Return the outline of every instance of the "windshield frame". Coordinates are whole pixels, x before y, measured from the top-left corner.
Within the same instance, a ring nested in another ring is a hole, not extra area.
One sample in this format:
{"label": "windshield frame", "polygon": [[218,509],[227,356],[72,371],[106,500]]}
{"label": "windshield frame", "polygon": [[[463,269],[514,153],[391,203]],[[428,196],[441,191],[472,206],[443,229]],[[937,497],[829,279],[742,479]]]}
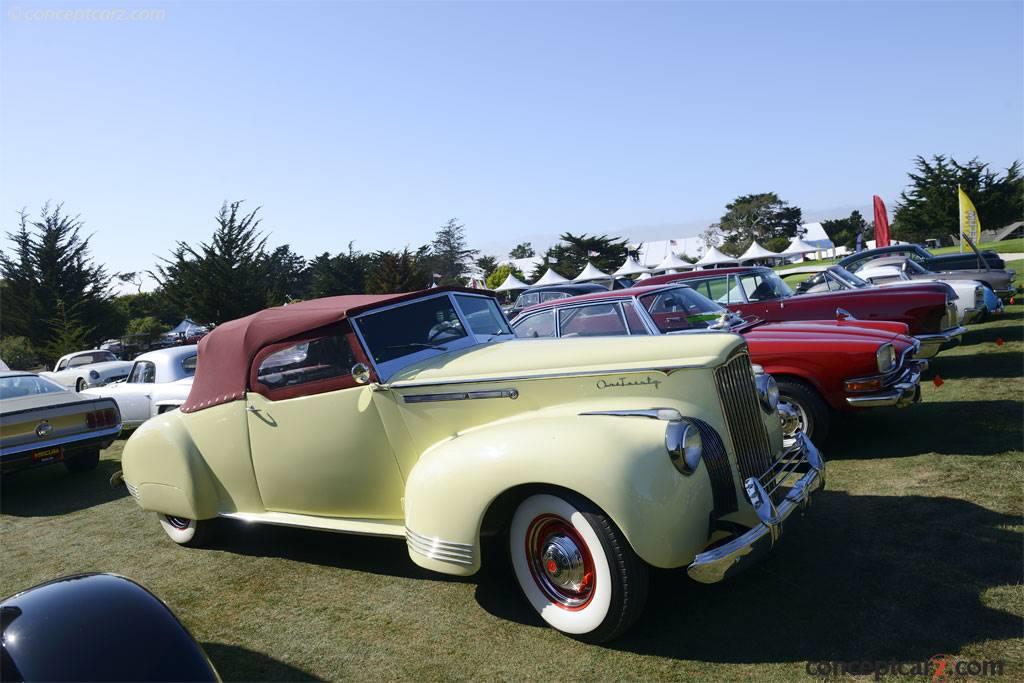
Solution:
{"label": "windshield frame", "polygon": [[848,285],[852,284],[854,286],[850,289],[862,289],[871,287],[872,284],[848,270],[844,267],[837,264],[828,267],[827,272],[832,274],[834,278]]}
{"label": "windshield frame", "polygon": [[[352,327],[369,362],[381,382],[386,383],[403,368],[451,351],[466,349],[471,347],[516,338],[508,320],[494,296],[463,291],[445,291],[372,309],[351,318]],[[364,336],[361,321],[384,312],[438,298],[446,298],[456,314],[466,335],[452,340],[439,342],[436,348],[424,348],[378,363],[374,358],[373,351]],[[504,323],[505,334],[475,334],[455,295],[480,298],[491,302],[496,309],[500,320]]]}

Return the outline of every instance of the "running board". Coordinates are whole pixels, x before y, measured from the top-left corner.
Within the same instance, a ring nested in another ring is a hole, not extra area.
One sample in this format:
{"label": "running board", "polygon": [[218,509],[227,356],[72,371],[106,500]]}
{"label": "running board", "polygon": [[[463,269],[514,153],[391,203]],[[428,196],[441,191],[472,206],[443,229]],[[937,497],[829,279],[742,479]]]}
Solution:
{"label": "running board", "polygon": [[402,538],[406,537],[405,520],[389,520],[338,518],[333,518],[281,512],[248,513],[236,512],[234,513],[220,513],[221,517],[252,523],[258,523],[314,529],[341,533]]}

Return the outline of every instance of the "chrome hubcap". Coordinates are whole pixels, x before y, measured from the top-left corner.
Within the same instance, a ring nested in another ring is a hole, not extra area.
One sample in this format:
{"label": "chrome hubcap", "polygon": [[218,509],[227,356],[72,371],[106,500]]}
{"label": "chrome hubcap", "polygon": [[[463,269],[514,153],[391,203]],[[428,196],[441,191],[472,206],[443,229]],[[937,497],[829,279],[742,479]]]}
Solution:
{"label": "chrome hubcap", "polygon": [[800,431],[809,436],[808,431],[810,424],[810,420],[808,414],[800,404],[785,397],[780,397],[779,406],[780,415],[784,414],[788,415],[782,420],[782,427],[785,444],[787,447],[795,442],[795,434]]}
{"label": "chrome hubcap", "polygon": [[528,529],[526,543],[527,557],[534,580],[543,593],[557,606],[567,609],[580,609],[588,604],[593,595],[595,574],[593,560],[579,532],[568,521],[553,515],[544,515],[535,519]]}

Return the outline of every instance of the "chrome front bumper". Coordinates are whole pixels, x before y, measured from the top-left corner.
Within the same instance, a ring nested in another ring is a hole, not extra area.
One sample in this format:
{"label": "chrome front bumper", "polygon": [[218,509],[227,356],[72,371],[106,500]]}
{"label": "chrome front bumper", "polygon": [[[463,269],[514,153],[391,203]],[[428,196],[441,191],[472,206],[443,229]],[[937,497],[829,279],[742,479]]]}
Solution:
{"label": "chrome front bumper", "polygon": [[976,322],[982,315],[984,309],[980,308],[970,308],[965,310],[960,324],[964,326]]}
{"label": "chrome front bumper", "polygon": [[860,408],[887,407],[904,407],[913,403],[920,401],[920,381],[921,375],[928,367],[928,362],[923,360],[909,361],[907,369],[894,384],[878,392],[849,396],[845,400],[850,407]]}
{"label": "chrome front bumper", "polygon": [[781,535],[784,523],[797,509],[804,510],[810,503],[811,495],[825,486],[825,464],[819,451],[803,433],[797,433],[794,453],[785,457],[797,456],[808,469],[789,491],[783,501],[776,507],[761,482],[752,477],[743,482],[747,500],[752,505],[761,522],[757,526],[728,542],[699,554],[687,568],[690,578],[702,583],[715,583],[737,574],[753,564],[763,555],[772,549]]}
{"label": "chrome front bumper", "polygon": [[967,332],[966,328],[962,326],[954,327],[937,334],[930,334],[916,335],[915,337],[920,343],[920,347],[916,354],[916,358],[931,358],[938,354],[940,350],[945,350],[953,348],[959,345],[963,334]]}

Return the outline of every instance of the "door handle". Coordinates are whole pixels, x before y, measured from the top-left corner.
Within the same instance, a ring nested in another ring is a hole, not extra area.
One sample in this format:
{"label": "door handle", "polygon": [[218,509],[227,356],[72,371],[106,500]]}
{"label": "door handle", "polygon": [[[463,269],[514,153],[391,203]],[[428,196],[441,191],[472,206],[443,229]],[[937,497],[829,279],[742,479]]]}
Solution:
{"label": "door handle", "polygon": [[254,414],[258,414],[260,411],[260,409],[252,405],[247,406],[247,411]]}

